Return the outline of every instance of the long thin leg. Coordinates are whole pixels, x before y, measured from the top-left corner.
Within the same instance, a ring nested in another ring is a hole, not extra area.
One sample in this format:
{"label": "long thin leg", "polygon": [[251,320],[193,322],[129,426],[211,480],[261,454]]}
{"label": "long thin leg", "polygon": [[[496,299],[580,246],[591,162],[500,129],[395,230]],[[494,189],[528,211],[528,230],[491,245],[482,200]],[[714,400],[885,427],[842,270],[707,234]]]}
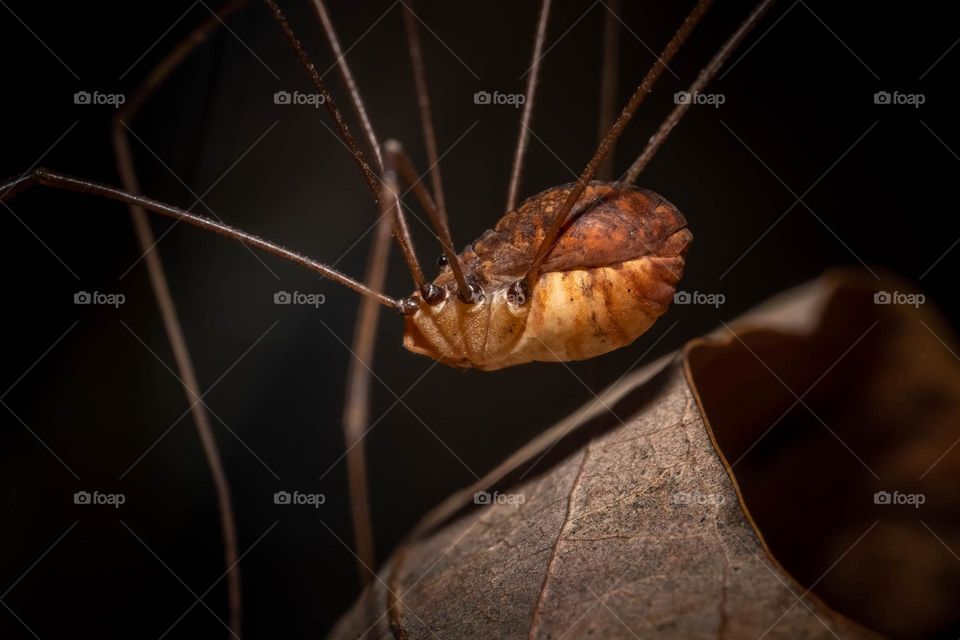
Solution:
{"label": "long thin leg", "polygon": [[[620,43],[622,31],[619,17],[622,6],[621,0],[608,0],[605,7],[606,11],[603,30],[600,97],[598,108],[597,145],[599,145],[615,120],[619,100],[618,95]],[[615,157],[615,145],[598,167],[596,178],[602,181],[612,180]],[[597,359],[590,359],[585,366],[585,380],[592,388],[599,383]]]}
{"label": "long thin leg", "polygon": [[528,291],[532,291],[541,264],[556,240],[573,207],[582,195],[588,184],[594,177],[600,164],[609,152],[640,105],[651,91],[654,84],[710,6],[713,0],[700,0],[668,43],[661,55],[648,72],[601,143],[576,184],[567,197],[546,233],[523,280],[524,286]]}
{"label": "long thin leg", "polygon": [[[379,314],[379,307],[372,298],[365,298],[361,304],[354,332],[352,356],[348,369],[343,425],[346,449],[346,459],[354,538],[358,562],[357,568],[361,585],[367,585],[373,577],[368,568],[375,566],[375,558],[365,445],[363,438],[369,422],[371,367],[374,355]],[[366,281],[367,286],[378,289],[384,286],[388,261],[391,219],[400,213],[395,173],[390,169],[383,175],[384,185],[380,198],[381,212],[368,261]]]}
{"label": "long thin leg", "polygon": [[[365,444],[363,437],[369,423],[369,410],[371,401],[370,374],[376,343],[376,331],[379,323],[380,307],[371,300],[363,299],[355,321],[351,352],[352,356],[348,368],[342,424],[345,439],[347,474],[358,576],[361,586],[367,585],[373,577],[368,568],[374,567],[376,562]],[[398,221],[397,231],[412,251],[413,243],[395,191],[388,191],[384,184],[378,200],[381,213],[367,265],[365,281],[370,288],[382,289],[385,283],[387,262],[389,254],[389,222],[394,216]],[[384,170],[383,157],[377,137],[326,7],[321,0],[314,0],[313,4],[336,60],[336,64],[362,126],[370,149],[381,174]],[[417,282],[420,289],[426,286],[425,282]]]}
{"label": "long thin leg", "polygon": [[536,29],[535,41],[526,90],[524,106],[522,113],[517,145],[514,156],[506,206],[506,212],[512,211],[516,204],[525,153],[529,142],[529,124],[532,118],[536,88],[539,78],[539,74],[547,24],[552,0],[543,0]]}
{"label": "long thin leg", "polygon": [[[375,552],[365,447],[362,437],[368,426],[370,399],[370,368],[376,344],[376,328],[378,324],[380,307],[369,299],[362,302],[355,324],[351,350],[354,356],[349,364],[343,424],[345,438],[348,487],[350,495],[355,548],[358,558],[357,569],[361,585],[366,585],[373,577],[368,568],[375,566]],[[382,151],[356,82],[351,72],[329,13],[322,0],[312,0],[335,59],[336,64],[366,136],[368,144],[383,177],[380,198],[381,223],[385,220],[396,219],[405,242],[413,251],[413,245],[400,204],[397,189],[388,182],[395,179],[395,171],[386,172]],[[383,288],[389,251],[388,238],[377,232],[367,266],[366,285],[378,290]],[[436,297],[436,287],[430,282],[417,283],[424,298]]]}
{"label": "long thin leg", "polygon": [[[621,0],[610,0],[606,5],[607,12],[605,16],[603,38],[603,53],[597,140],[597,145],[601,143],[608,130],[612,127],[616,117],[618,80],[619,72],[620,37],[622,32],[618,16],[621,10]],[[608,182],[612,176],[614,157],[614,149],[612,148],[600,166],[597,173],[597,179]]]}
{"label": "long thin leg", "polygon": [[214,220],[143,196],[134,195],[113,187],[56,173],[43,168],[38,168],[31,172],[0,183],[0,201],[4,201],[32,186],[39,184],[46,186],[104,197],[130,205],[138,206],[145,210],[178,220],[240,242],[297,264],[349,288],[386,306],[402,312],[406,310],[404,303],[372,289],[342,273],[317,261],[287,249],[281,246]]}
{"label": "long thin leg", "polygon": [[437,206],[427,190],[419,179],[411,161],[398,141],[392,139],[385,142],[385,165],[387,169],[386,173],[398,173],[413,191],[421,205],[427,213],[451,268],[458,286],[458,296],[465,302],[476,302],[475,297],[478,292],[466,281],[459,259],[454,249],[449,229],[444,225]]}
{"label": "long thin leg", "polygon": [[403,17],[409,52],[413,69],[422,126],[433,193],[442,226],[449,233],[449,221],[447,213],[445,195],[443,190],[437,145],[425,69],[420,42],[418,26],[411,4],[413,0],[403,3]]}
{"label": "long thin leg", "polygon": [[336,61],[336,65],[345,84],[367,139],[368,143],[378,167],[381,172],[383,171],[383,162],[382,155],[377,138],[360,93],[359,88],[350,70],[328,11],[322,0],[312,0],[315,10],[320,20]]}
{"label": "long thin leg", "polygon": [[[368,144],[372,151],[380,173],[384,171],[383,156],[380,145],[357,84],[347,62],[334,26],[323,0],[313,0],[313,4],[320,20],[336,61],[336,65],[347,88],[352,103],[366,135]],[[433,287],[424,277],[417,262],[415,249],[406,218],[400,206],[398,195],[394,204],[395,234],[401,247],[401,251],[411,268],[411,274],[416,270],[422,280],[418,280],[415,274],[414,279],[424,297],[429,297]],[[439,179],[439,169],[436,165],[436,149],[434,145],[431,163],[436,170],[435,188]],[[438,200],[443,212],[442,201]]]}
{"label": "long thin leg", "polygon": [[[723,45],[709,62],[701,71],[687,92],[691,97],[701,91],[718,72],[726,60],[761,19],[775,0],[763,0],[751,13]],[[692,99],[676,105],[651,138],[639,156],[629,169],[624,179],[625,183],[634,183],[639,175],[652,159],[671,131],[679,122],[692,103]]]}
{"label": "long thin leg", "polygon": [[127,100],[117,113],[115,119],[131,119],[121,117],[121,113],[133,115],[138,112],[144,103],[197,46],[202,45],[212,32],[223,26],[225,20],[250,2],[250,0],[230,0],[199,24],[182,40],[154,67],[129,96]]}
{"label": "long thin leg", "polygon": [[[130,204],[129,209],[140,249],[144,255],[147,271],[177,368],[215,488],[225,560],[228,598],[229,627],[234,637],[241,637],[242,615],[242,596],[238,546],[238,533],[232,503],[230,487],[205,404],[197,401],[202,395],[190,351],[159,253],[155,247],[156,239],[144,208]],[[219,27],[225,19],[245,4],[247,0],[233,0],[205,20],[161,60],[131,94],[130,99],[116,114],[113,120],[113,144],[121,182],[126,190],[135,195],[141,195],[124,122],[134,118],[143,104],[192,50],[206,39],[211,31]]]}
{"label": "long thin leg", "polygon": [[[334,121],[343,141],[349,149],[375,201],[379,204],[380,192],[380,183],[375,173],[366,160],[335,100],[327,89],[309,56],[281,10],[274,0],[265,0],[288,41],[317,91],[323,96],[324,104]],[[394,217],[394,235],[400,247],[401,252],[417,287],[422,288],[427,282],[415,254],[409,230],[402,212],[398,209],[399,215]]]}

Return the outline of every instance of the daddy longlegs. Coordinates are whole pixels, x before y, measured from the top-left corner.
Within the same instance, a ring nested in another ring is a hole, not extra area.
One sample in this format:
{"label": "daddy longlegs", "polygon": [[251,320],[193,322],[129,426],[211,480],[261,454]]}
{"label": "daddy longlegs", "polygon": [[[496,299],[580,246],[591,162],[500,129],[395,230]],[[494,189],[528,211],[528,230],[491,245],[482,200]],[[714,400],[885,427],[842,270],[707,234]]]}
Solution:
{"label": "daddy longlegs", "polygon": [[[364,281],[357,280],[320,262],[215,220],[141,195],[127,135],[127,124],[190,53],[248,0],[231,0],[198,26],[159,62],[113,119],[113,143],[122,189],[38,168],[0,184],[0,202],[36,184],[98,196],[128,204],[175,361],[216,487],[226,561],[231,633],[239,637],[241,610],[236,528],[228,484],[186,342],[146,213],[150,212],[182,221],[293,262],[363,295],[354,333],[343,421],[355,545],[361,582],[370,581],[374,558],[363,436],[368,420],[371,361],[381,306],[392,308],[405,318],[404,347],[452,366],[492,370],[533,361],[584,360],[632,343],[666,311],[684,267],[684,257],[692,237],[683,215],[663,197],[633,185],[691,104],[688,100],[675,106],[619,181],[608,181],[616,142],[665,69],[713,2],[698,0],[617,116],[613,86],[617,68],[616,24],[609,14],[606,23],[599,145],[576,182],[548,189],[517,204],[552,0],[541,0],[504,217],[459,254],[450,233],[418,25],[410,0],[400,3],[428,160],[429,189],[397,140],[379,141],[323,0],[311,0],[335,59],[372,161],[364,152],[276,0],[264,0],[324,104],[380,212]],[[432,282],[427,280],[416,255],[401,201],[400,187],[405,184],[426,214],[442,249],[444,269]],[[762,0],[714,55],[687,90],[691,95],[702,90],[774,2]],[[416,290],[409,297],[395,298],[383,293],[391,233],[410,272]]]}

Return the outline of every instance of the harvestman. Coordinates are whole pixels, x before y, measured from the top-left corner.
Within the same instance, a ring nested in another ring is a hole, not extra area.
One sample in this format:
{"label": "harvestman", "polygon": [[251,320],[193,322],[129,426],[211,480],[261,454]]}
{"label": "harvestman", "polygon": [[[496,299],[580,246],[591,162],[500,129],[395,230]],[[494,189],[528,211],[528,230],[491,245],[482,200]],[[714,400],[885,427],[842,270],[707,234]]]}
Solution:
{"label": "harvestman", "polygon": [[[615,119],[613,103],[616,56],[612,11],[606,20],[600,139],[596,151],[575,183],[550,188],[516,205],[551,0],[542,0],[505,213],[496,226],[457,254],[450,233],[417,24],[410,4],[401,3],[430,170],[431,189],[424,186],[399,141],[379,143],[323,1],[312,0],[374,161],[369,162],[288,21],[274,0],[265,1],[332,117],[380,211],[364,283],[319,262],[218,221],[140,195],[125,125],[189,53],[247,0],[232,0],[199,26],[155,67],[114,118],[114,146],[124,190],[39,168],[0,184],[0,202],[36,184],[110,198],[128,204],[192,411],[216,485],[227,564],[231,632],[240,633],[240,589],[236,535],[229,490],[188,351],[145,211],[183,221],[299,264],[362,295],[348,380],[344,424],[356,546],[364,582],[374,561],[362,437],[367,420],[370,373],[366,364],[372,356],[380,305],[395,309],[405,318],[404,347],[452,366],[492,370],[533,361],[583,360],[632,343],[666,311],[684,267],[684,257],[692,237],[683,215],[665,198],[633,184],[692,102],[677,104],[620,181],[600,181],[609,171],[612,150],[627,124],[713,1],[699,0]],[[400,183],[406,183],[426,213],[443,250],[442,271],[432,282],[426,279],[415,252],[399,198]],[[691,95],[702,90],[774,1],[763,0],[721,47],[688,88]],[[395,299],[383,293],[391,228],[415,285],[413,295]]]}

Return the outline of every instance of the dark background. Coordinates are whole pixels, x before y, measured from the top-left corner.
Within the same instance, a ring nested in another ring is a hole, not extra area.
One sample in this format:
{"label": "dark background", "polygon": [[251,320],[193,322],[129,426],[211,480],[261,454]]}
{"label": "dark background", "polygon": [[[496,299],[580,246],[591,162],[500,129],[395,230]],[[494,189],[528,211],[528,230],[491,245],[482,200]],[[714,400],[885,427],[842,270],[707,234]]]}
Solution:
{"label": "dark background", "polygon": [[[960,236],[955,193],[960,137],[953,125],[960,49],[947,52],[960,35],[936,4],[779,2],[742,49],[753,48],[710,88],[727,98],[722,108],[694,107],[639,182],[671,199],[687,216],[696,237],[682,289],[726,295],[723,307],[676,306],[634,345],[586,363],[527,365],[489,374],[449,369],[403,351],[399,318],[384,314],[376,353],[372,416],[378,421],[367,439],[379,560],[424,512],[625,373],[835,263],[889,268],[918,283],[955,323],[960,313],[954,280],[960,249],[945,254]],[[109,637],[191,637],[227,634],[211,613],[199,604],[169,629],[224,571],[215,496],[194,427],[179,383],[165,367],[173,361],[142,262],[128,271],[140,255],[123,205],[35,188],[0,209],[5,321],[0,442],[1,636],[55,638],[74,632]],[[357,596],[339,421],[357,296],[287,263],[181,225],[159,243],[161,253],[206,395],[233,492],[239,527],[247,637],[315,636],[324,632]],[[311,91],[305,76],[264,6],[253,2],[191,56],[130,126],[144,193],[185,207],[195,202],[184,181],[202,200],[226,221],[361,276],[376,211],[325,110],[273,104],[275,90]],[[175,42],[209,14],[203,3],[11,3],[0,8],[4,116],[0,176],[15,176],[41,158],[44,166],[117,185],[109,137],[111,107],[73,104],[76,90],[128,93]],[[536,2],[421,2],[415,9],[436,36],[422,30],[441,153],[477,122],[442,162],[454,237],[460,246],[494,224],[503,209],[520,112],[508,106],[474,105],[474,91],[522,92],[538,7]],[[604,5],[558,0],[550,20],[544,66],[522,196],[570,180],[588,160],[595,143]],[[422,171],[426,165],[399,9],[388,2],[336,2],[331,12],[379,135],[401,139]],[[623,171],[686,85],[753,4],[723,1],[712,10],[675,62],[629,128],[618,149],[616,167]],[[619,93],[624,100],[653,60],[642,43],[659,52],[692,3],[630,2],[625,10]],[[287,12],[323,72],[334,61],[307,2],[284,2]],[[274,491],[322,492],[328,500],[320,509],[274,505]],[[327,301],[319,309],[273,305],[276,290],[324,293]],[[127,503],[118,509],[73,504],[76,491],[123,492]],[[124,293],[122,308],[73,305],[79,290]],[[883,90],[925,94],[923,107],[873,104],[873,93]],[[431,274],[439,248],[421,223],[412,220],[420,256]],[[394,251],[387,293],[404,296],[412,287]],[[215,613],[227,619],[222,580],[203,599]],[[344,107],[347,100],[334,70],[326,78]],[[155,219],[158,234],[171,223]]]}

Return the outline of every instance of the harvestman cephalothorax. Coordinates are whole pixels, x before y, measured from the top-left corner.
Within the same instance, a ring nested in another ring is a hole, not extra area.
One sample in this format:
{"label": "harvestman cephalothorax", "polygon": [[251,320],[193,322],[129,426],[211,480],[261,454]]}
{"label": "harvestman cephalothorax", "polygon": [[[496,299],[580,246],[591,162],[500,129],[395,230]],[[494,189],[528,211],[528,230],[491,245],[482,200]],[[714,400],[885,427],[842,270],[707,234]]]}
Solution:
{"label": "harvestman cephalothorax", "polygon": [[[188,54],[247,0],[232,0],[199,26],[155,67],[114,118],[114,146],[124,190],[39,168],[0,184],[0,202],[36,184],[110,198],[128,205],[181,376],[217,488],[227,565],[231,632],[240,634],[240,593],[236,533],[228,487],[188,351],[147,218],[147,211],[189,223],[298,264],[363,295],[348,378],[344,423],[356,545],[363,581],[369,580],[373,554],[362,437],[367,420],[370,373],[365,363],[371,359],[381,304],[404,316],[404,347],[452,366],[492,370],[533,361],[560,361],[588,359],[632,343],[666,311],[684,267],[685,255],[692,238],[684,216],[664,197],[634,186],[637,178],[690,106],[689,100],[675,106],[620,181],[608,181],[611,154],[621,133],[713,1],[699,0],[617,116],[610,70],[615,67],[614,22],[607,17],[599,145],[576,182],[551,188],[516,204],[552,0],[541,3],[505,214],[494,227],[457,254],[450,232],[417,22],[409,1],[401,3],[428,159],[430,188],[424,185],[398,140],[378,140],[323,0],[312,0],[361,126],[369,156],[363,150],[279,6],[272,0],[264,0],[323,101],[380,211],[365,281],[356,280],[315,260],[215,220],[140,195],[125,125]],[[428,216],[443,251],[441,274],[431,282],[426,278],[418,260],[399,198],[400,184],[406,184]],[[774,2],[763,0],[732,34],[689,86],[689,95],[701,91]],[[395,299],[382,292],[391,230],[416,287],[411,296]]]}

